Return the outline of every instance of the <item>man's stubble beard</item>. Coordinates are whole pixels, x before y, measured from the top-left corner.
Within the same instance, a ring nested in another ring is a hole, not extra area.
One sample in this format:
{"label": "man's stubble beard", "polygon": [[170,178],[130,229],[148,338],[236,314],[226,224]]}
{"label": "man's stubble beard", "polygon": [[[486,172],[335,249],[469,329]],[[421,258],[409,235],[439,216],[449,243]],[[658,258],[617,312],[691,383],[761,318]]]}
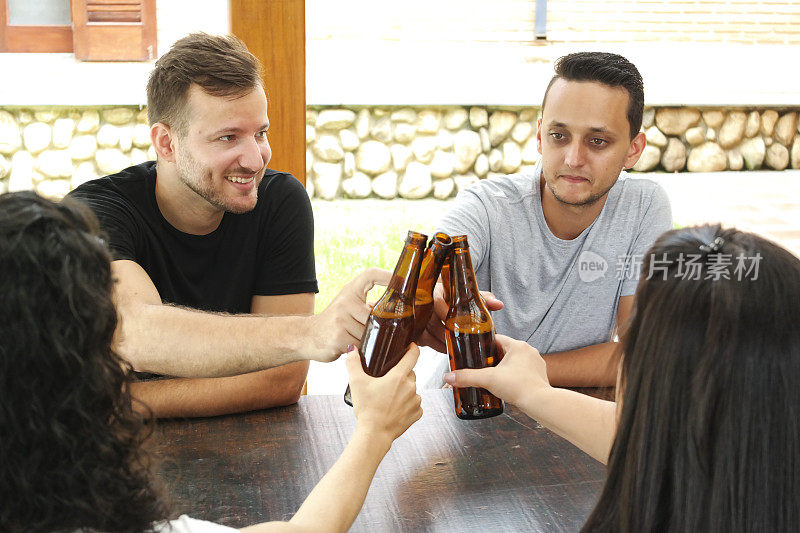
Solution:
{"label": "man's stubble beard", "polygon": [[[187,187],[214,207],[221,210],[235,214],[243,214],[252,210],[255,206],[247,208],[238,208],[227,204],[224,198],[213,186],[213,177],[212,173],[203,167],[188,151],[185,151],[179,159],[182,163],[176,162],[176,170],[179,178]],[[200,176],[200,180],[194,180],[189,176]],[[257,195],[258,184],[256,184],[254,189]]]}

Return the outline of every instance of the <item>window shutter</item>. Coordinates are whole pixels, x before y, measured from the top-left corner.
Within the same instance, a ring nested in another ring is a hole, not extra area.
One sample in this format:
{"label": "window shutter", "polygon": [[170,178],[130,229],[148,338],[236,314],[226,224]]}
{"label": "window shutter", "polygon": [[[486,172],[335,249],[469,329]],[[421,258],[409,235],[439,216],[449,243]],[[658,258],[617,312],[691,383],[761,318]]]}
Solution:
{"label": "window shutter", "polygon": [[76,59],[91,61],[145,61],[153,59],[157,56],[156,43],[156,19],[155,0],[72,0],[72,9],[74,52]]}

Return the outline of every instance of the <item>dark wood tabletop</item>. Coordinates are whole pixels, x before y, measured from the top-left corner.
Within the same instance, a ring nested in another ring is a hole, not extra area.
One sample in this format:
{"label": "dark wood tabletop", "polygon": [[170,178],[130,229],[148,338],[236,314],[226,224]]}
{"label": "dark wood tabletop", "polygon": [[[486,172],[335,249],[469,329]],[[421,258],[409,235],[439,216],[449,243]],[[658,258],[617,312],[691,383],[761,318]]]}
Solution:
{"label": "dark wood tabletop", "polygon": [[[590,513],[603,484],[605,467],[508,404],[502,416],[476,421],[461,421],[454,414],[451,390],[427,390],[422,393],[424,416],[397,440],[379,468],[363,508],[351,531],[362,532],[480,531],[494,533],[504,531],[577,531]],[[152,440],[161,460],[157,470],[173,499],[174,511],[236,527],[272,520],[288,520],[340,454],[355,428],[355,417],[339,396],[303,396],[296,405],[239,415],[193,420],[160,421]]]}

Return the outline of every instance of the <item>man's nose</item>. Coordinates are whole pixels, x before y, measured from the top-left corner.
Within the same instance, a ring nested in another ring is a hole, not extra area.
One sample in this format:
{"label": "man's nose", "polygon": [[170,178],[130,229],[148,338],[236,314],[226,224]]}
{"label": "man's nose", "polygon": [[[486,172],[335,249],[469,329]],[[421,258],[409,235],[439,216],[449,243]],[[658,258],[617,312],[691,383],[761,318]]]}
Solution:
{"label": "man's nose", "polygon": [[581,142],[577,141],[573,141],[566,149],[565,161],[566,165],[572,168],[577,168],[582,166],[585,162],[585,157],[584,148]]}
{"label": "man's nose", "polygon": [[255,172],[260,171],[265,165],[264,154],[261,146],[257,140],[254,138],[243,144],[242,153],[240,154],[239,163],[242,167],[250,171]]}

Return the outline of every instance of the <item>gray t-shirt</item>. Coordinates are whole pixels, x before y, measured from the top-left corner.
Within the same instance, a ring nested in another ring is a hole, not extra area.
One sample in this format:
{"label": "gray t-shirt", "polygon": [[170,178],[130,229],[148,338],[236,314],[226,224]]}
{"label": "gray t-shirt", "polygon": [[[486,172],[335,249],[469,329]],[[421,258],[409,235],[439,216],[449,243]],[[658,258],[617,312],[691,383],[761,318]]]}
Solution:
{"label": "gray t-shirt", "polygon": [[539,184],[541,168],[540,162],[532,175],[517,174],[482,180],[459,194],[453,207],[440,222],[438,230],[453,235],[467,235],[479,288],[493,292],[506,306],[493,314],[496,332],[530,343],[542,353],[565,351],[612,340],[619,297],[635,294],[642,258],[659,235],[672,228],[671,208],[665,191],[652,180],[629,178],[624,171],[609,193],[602,211],[595,221],[573,240],[562,240],[553,235],[545,221]]}

